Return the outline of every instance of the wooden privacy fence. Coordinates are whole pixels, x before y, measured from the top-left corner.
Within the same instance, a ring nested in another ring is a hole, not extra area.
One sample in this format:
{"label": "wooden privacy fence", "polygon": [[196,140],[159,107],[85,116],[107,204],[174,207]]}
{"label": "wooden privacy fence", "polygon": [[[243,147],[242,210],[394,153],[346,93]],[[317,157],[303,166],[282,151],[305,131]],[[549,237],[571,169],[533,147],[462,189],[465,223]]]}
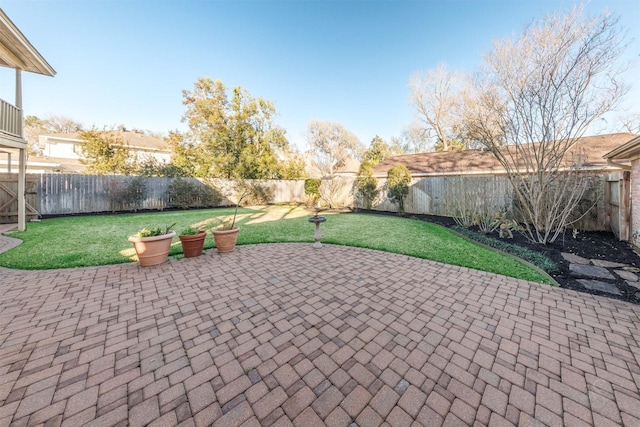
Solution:
{"label": "wooden privacy fence", "polygon": [[[106,176],[67,174],[29,175],[37,180],[37,205],[40,216],[64,215],[143,210],[161,210],[171,207],[184,207],[176,205],[176,201],[171,199],[170,189],[179,179],[183,184],[187,183],[194,189],[192,199],[188,206],[197,207],[209,207],[224,206],[230,203],[224,196],[220,197],[211,197],[212,185],[194,178],[130,177],[122,176]],[[246,181],[250,184],[258,182],[260,186],[267,190],[271,203],[275,203],[304,200],[304,181],[269,180],[267,181]],[[215,184],[229,188],[231,183],[219,181]],[[186,187],[173,187],[181,190]]]}
{"label": "wooden privacy fence", "polygon": [[[16,173],[0,173],[0,223],[7,223],[12,224],[18,222],[18,183],[19,175]],[[25,209],[27,221],[37,219],[38,215],[37,208],[37,180],[32,176],[27,176],[25,186]]]}
{"label": "wooden privacy fence", "polygon": [[607,202],[605,207],[607,211],[607,219],[614,234],[621,240],[629,241],[631,203],[630,202],[630,172],[625,171],[608,175],[605,185],[605,198]]}
{"label": "wooden privacy fence", "polygon": [[[230,181],[218,181],[212,184],[193,178],[143,178],[137,177],[51,174],[34,174],[27,176],[27,211],[30,220],[38,216],[48,216],[143,210],[161,210],[171,207],[182,207],[170,192],[178,180],[192,189],[190,199],[180,202],[192,207],[211,207],[229,205],[229,200],[222,197],[212,197],[211,188],[230,187]],[[405,212],[410,213],[453,217],[462,209],[510,209],[513,203],[511,185],[505,175],[478,176],[451,176],[419,178],[413,180],[405,205]],[[627,196],[615,192],[619,181],[604,174],[593,174],[588,177],[589,185],[580,208],[589,212],[574,226],[583,230],[618,230],[618,219],[629,218],[619,211],[619,206]],[[245,181],[249,184],[257,184],[264,189],[270,203],[305,202],[304,180]],[[333,207],[352,206],[363,208],[363,204],[355,195],[357,184],[356,177],[341,177],[332,183],[323,181],[321,189],[331,195]],[[12,200],[17,193],[17,174],[1,174],[0,179],[0,208],[0,222],[16,222],[17,203]],[[385,179],[379,179],[380,195],[373,203],[373,210],[394,211],[398,208],[386,198]],[[469,205],[468,200],[480,201],[474,205]]]}
{"label": "wooden privacy fence", "polygon": [[[448,176],[430,177],[413,179],[405,205],[405,212],[411,214],[422,214],[452,217],[459,217],[460,213],[467,209],[486,211],[512,211],[514,201],[512,188],[507,176],[501,175],[493,175],[485,176],[474,175],[470,176]],[[575,215],[582,218],[572,226],[581,230],[609,230],[606,215],[605,185],[606,175],[600,174],[587,175],[586,181],[587,189]],[[379,186],[382,190],[373,204],[373,209],[383,211],[396,211],[398,207],[387,199],[385,189],[386,179],[378,179]],[[356,206],[362,208],[363,204],[356,198]]]}

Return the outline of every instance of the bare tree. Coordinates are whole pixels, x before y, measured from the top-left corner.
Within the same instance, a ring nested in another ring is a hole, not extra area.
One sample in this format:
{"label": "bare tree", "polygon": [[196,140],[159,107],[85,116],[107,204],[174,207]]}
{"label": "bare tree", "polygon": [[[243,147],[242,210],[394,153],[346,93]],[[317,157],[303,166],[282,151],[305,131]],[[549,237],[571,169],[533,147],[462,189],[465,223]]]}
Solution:
{"label": "bare tree", "polygon": [[592,19],[584,18],[582,7],[577,7],[562,16],[550,15],[529,27],[515,40],[507,39],[495,41],[492,51],[485,57],[486,67],[481,85],[482,89],[475,115],[467,117],[468,130],[491,150],[505,169],[512,184],[518,206],[527,225],[526,232],[530,240],[545,244],[554,241],[575,219],[570,215],[580,201],[586,187],[586,180],[580,170],[580,151],[574,146],[593,122],[612,109],[624,94],[626,89],[622,81],[623,67],[616,64],[624,47],[624,37],[618,26],[618,18],[604,13]]}
{"label": "bare tree", "polygon": [[420,153],[434,151],[432,142],[428,135],[426,130],[420,127],[419,124],[414,122],[403,129],[399,137],[391,137],[391,144],[396,146],[406,153]]}
{"label": "bare tree", "polygon": [[410,105],[415,108],[419,126],[428,136],[436,141],[435,146],[436,151],[447,151],[454,147],[465,148],[464,143],[460,137],[460,125],[462,121],[462,114],[467,83],[465,76],[457,72],[448,70],[445,65],[441,64],[434,69],[429,70],[425,73],[418,72],[411,76],[409,84],[410,92]]}
{"label": "bare tree", "polygon": [[83,130],[82,124],[68,117],[61,115],[51,115],[46,117],[43,121],[43,126],[46,132],[51,133],[72,133],[79,132]]}
{"label": "bare tree", "polygon": [[333,178],[338,167],[344,164],[345,161],[350,158],[359,158],[366,148],[364,146],[355,135],[343,127],[341,123],[312,120],[308,124],[308,129],[306,138],[312,155],[314,169],[323,177]]}
{"label": "bare tree", "polygon": [[640,113],[636,113],[634,114],[628,114],[618,118],[619,122],[623,129],[627,132],[636,134],[640,134]]}

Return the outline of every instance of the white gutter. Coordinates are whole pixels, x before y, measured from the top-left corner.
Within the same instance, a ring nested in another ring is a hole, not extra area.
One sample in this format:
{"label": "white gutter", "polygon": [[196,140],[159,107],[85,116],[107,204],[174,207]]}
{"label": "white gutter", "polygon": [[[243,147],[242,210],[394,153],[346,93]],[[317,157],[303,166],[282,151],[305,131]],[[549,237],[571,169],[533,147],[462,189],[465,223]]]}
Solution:
{"label": "white gutter", "polygon": [[621,168],[624,171],[629,171],[631,170],[631,166],[629,165],[622,164],[614,161],[609,158],[607,158],[607,163],[609,166]]}

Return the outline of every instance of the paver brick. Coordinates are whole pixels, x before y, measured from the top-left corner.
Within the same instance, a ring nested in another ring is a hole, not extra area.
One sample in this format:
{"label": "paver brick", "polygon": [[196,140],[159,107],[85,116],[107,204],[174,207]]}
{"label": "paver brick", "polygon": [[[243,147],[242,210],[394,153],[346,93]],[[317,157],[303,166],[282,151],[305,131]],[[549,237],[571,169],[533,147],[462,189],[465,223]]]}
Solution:
{"label": "paver brick", "polygon": [[132,407],[129,411],[129,425],[132,427],[143,426],[160,417],[158,399],[154,396],[139,404]]}
{"label": "paver brick", "polygon": [[391,412],[388,416],[386,420],[390,426],[395,427],[407,427],[411,426],[413,422],[413,418],[401,409],[400,407],[396,406]]}
{"label": "paver brick", "polygon": [[371,394],[364,388],[360,385],[357,385],[345,398],[340,405],[351,417],[355,418],[365,407],[372,398]]}
{"label": "paver brick", "polygon": [[282,405],[283,409],[289,418],[293,419],[313,403],[316,397],[313,391],[306,386],[302,388],[292,396]]}
{"label": "paver brick", "polygon": [[281,387],[277,387],[266,395],[252,406],[253,412],[255,413],[259,420],[266,418],[270,413],[285,402],[288,398],[285,392]]}
{"label": "paver brick", "polygon": [[315,412],[323,419],[327,417],[335,408],[339,406],[342,401],[344,400],[344,396],[341,391],[334,386],[330,386],[313,401],[311,405]]}

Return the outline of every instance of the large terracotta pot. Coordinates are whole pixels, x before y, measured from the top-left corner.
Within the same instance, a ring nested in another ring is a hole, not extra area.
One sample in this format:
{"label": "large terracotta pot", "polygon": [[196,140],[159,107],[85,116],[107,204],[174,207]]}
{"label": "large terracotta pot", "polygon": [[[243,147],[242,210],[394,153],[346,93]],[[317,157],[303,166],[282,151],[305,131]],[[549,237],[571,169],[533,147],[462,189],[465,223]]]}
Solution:
{"label": "large terracotta pot", "polygon": [[158,236],[144,237],[130,236],[128,240],[133,243],[136,253],[138,257],[138,261],[141,266],[153,266],[165,262],[168,258],[170,248],[172,239],[176,234],[175,232],[169,232],[171,233]]}
{"label": "large terracotta pot", "polygon": [[236,227],[230,230],[226,230],[212,229],[212,234],[213,234],[217,250],[220,253],[224,253],[233,251],[235,247],[237,241],[237,237],[240,229]]}
{"label": "large terracotta pot", "polygon": [[179,238],[183,247],[184,257],[196,257],[202,254],[206,236],[206,230],[194,235],[180,235]]}

